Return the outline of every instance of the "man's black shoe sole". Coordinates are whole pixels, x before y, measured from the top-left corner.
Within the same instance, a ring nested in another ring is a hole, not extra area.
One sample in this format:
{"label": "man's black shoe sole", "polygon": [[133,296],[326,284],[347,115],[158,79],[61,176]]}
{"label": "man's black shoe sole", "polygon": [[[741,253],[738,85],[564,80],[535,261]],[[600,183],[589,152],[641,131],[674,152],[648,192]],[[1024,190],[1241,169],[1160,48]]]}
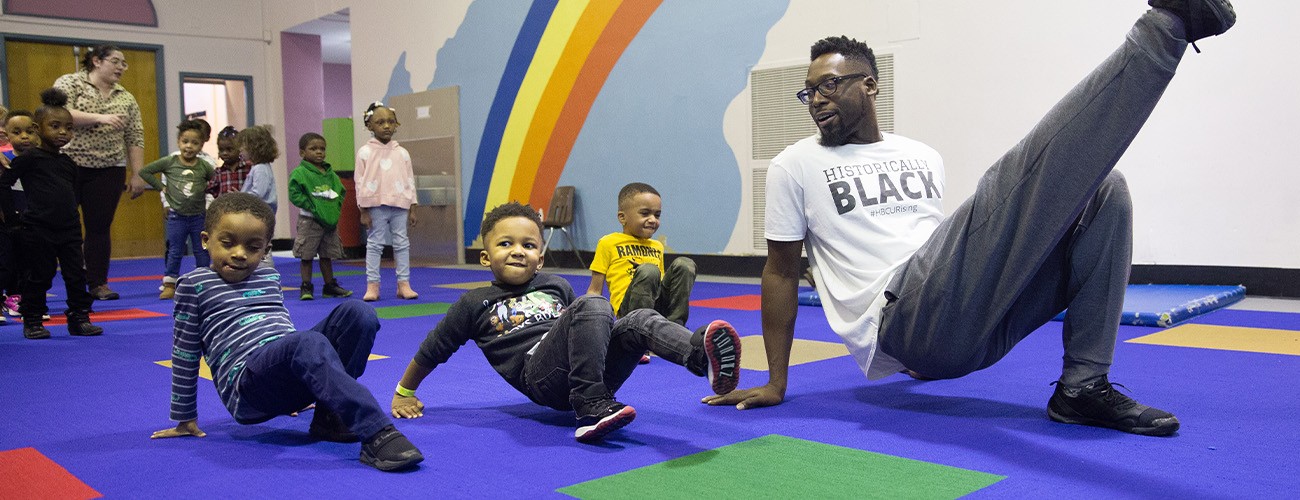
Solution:
{"label": "man's black shoe sole", "polygon": [[1092,426],[1112,429],[1130,433],[1149,436],[1164,437],[1172,435],[1178,431],[1180,424],[1175,420],[1173,424],[1169,426],[1143,427],[1135,427],[1129,428],[1108,422],[1082,417],[1069,417],[1056,412],[1050,405],[1047,410],[1048,415],[1051,420],[1061,423]]}

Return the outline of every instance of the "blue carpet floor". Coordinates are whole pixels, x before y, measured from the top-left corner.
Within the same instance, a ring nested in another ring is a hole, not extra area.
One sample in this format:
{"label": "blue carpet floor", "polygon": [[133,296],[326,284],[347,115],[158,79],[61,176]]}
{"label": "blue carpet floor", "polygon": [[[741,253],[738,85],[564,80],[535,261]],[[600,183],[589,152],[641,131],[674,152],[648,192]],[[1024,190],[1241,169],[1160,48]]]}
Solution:
{"label": "blue carpet floor", "polygon": [[[155,363],[170,359],[171,319],[159,317],[101,323],[107,334],[97,338],[71,338],[62,327],[52,327],[53,340],[25,341],[16,322],[0,327],[0,453],[31,446],[105,497],[298,498],[566,498],[558,489],[677,459],[667,468],[710,465],[746,480],[753,488],[713,490],[711,484],[680,484],[682,497],[702,489],[722,498],[799,498],[801,479],[745,461],[732,466],[720,448],[772,434],[1004,477],[970,494],[971,498],[1286,498],[1300,491],[1294,451],[1300,447],[1300,405],[1294,383],[1300,376],[1300,360],[1297,356],[1123,343],[1162,329],[1122,326],[1112,377],[1140,401],[1176,412],[1184,427],[1174,438],[1151,438],[1048,421],[1044,410],[1060,365],[1060,323],[1049,322],[994,367],[954,381],[919,382],[900,375],[870,384],[847,356],[792,367],[786,403],[777,407],[745,411],[699,404],[708,383],[661,359],[639,368],[617,396],[638,409],[637,421],[596,446],[573,442],[573,416],[534,405],[494,374],[477,348],[467,345],[428,378],[418,393],[427,406],[424,418],[396,423],[428,458],[417,471],[383,474],[357,462],[359,445],[317,442],[306,435],[310,415],[243,427],[232,421],[206,380],[200,389],[200,423],[208,437],[150,441],[150,432],[168,427],[169,370]],[[419,343],[441,315],[385,320],[373,353],[389,357],[372,361],[361,380],[387,408],[392,390]],[[416,268],[411,276],[423,303],[451,303],[465,290],[435,286],[488,280],[487,271]],[[1190,320],[1195,323],[1300,331],[1300,314],[1221,310]],[[157,300],[157,282],[140,280],[113,283],[123,299],[95,304],[97,311],[136,308],[170,314],[170,302]],[[730,321],[743,336],[760,334],[759,312],[694,307],[689,327],[719,318]],[[296,291],[284,292],[296,325],[307,327],[322,319],[340,299],[299,302]],[[800,307],[796,330],[800,339],[836,341],[818,307]],[[700,282],[692,298],[705,299],[758,293],[758,286]],[[157,275],[163,266],[159,259],[114,261],[113,277]],[[386,268],[383,307],[412,304],[393,298],[391,270]],[[297,261],[281,260],[285,286],[297,286]],[[745,370],[742,388],[766,381],[767,372]],[[353,274],[340,277],[341,284],[360,293],[365,277]],[[853,479],[869,471],[830,466],[830,473]],[[615,496],[633,498],[655,488],[630,488]],[[587,277],[570,276],[576,290],[586,290]],[[57,280],[51,305],[62,305]],[[914,491],[916,497],[944,496],[938,492]]]}

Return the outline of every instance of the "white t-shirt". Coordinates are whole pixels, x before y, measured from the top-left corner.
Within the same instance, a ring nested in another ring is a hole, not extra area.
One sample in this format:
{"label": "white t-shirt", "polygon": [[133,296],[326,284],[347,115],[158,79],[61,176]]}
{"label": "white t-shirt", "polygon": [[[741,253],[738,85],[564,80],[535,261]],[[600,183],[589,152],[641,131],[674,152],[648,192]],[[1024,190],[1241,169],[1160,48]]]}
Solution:
{"label": "white t-shirt", "polygon": [[925,144],[893,134],[884,134],[882,141],[870,144],[852,144],[831,148],[821,146],[814,135],[790,146],[772,160],[766,179],[765,238],[776,241],[804,241],[825,314],[832,329],[843,338],[851,354],[870,380],[897,373],[903,366],[876,347],[881,307],[885,306],[884,289],[897,270],[927,240],[943,219],[944,170],[941,155]]}

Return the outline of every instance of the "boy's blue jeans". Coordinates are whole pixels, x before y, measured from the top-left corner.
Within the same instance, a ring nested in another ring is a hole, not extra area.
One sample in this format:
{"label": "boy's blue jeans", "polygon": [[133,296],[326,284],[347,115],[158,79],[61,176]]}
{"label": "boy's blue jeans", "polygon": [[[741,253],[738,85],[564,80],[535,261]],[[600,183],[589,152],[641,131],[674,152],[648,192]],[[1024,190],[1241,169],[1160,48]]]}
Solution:
{"label": "boy's blue jeans", "polygon": [[326,318],[309,330],[292,333],[259,348],[249,355],[242,370],[238,387],[239,409],[236,419],[240,424],[253,424],[298,411],[314,402],[335,412],[349,429],[364,441],[392,423],[369,390],[356,380],[364,371],[380,324],[373,308],[357,299],[350,299],[337,306]]}
{"label": "boy's blue jeans", "polygon": [[628,378],[644,353],[648,350],[669,361],[684,366],[697,375],[704,375],[702,348],[692,345],[693,332],[650,309],[640,309],[616,320],[608,300],[603,296],[583,295],[566,308],[526,361],[524,369],[525,394],[536,403],[562,411],[573,410],[579,416],[589,415],[589,406],[603,400],[613,399],[615,393]]}
{"label": "boy's blue jeans", "polygon": [[166,217],[165,226],[167,243],[166,267],[164,276],[175,281],[180,275],[181,261],[186,248],[186,240],[188,239],[195,258],[196,268],[208,267],[210,263],[210,258],[207,250],[203,248],[200,233],[204,230],[205,214],[201,214],[187,216],[169,210]]}

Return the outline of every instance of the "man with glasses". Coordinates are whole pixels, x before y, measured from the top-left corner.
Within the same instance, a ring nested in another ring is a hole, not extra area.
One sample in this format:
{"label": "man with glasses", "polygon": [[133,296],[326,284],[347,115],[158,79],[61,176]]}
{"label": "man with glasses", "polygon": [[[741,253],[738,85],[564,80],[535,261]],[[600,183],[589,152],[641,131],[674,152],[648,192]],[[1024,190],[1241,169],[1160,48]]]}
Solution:
{"label": "man with glasses", "polygon": [[762,318],[770,372],[767,385],[706,398],[704,403],[748,408],[778,404],[784,399],[793,334],[801,248],[806,247],[827,318],[869,378],[874,379],[902,371],[921,379],[959,377],[994,364],[1023,338],[1068,307],[1063,327],[1064,359],[1062,374],[1048,403],[1048,417],[1059,422],[1107,427],[1138,434],[1164,436],[1177,432],[1180,422],[1170,413],[1141,404],[1116,391],[1108,379],[1131,260],[1131,203],[1123,176],[1111,170],[1159,100],[1189,42],[1225,32],[1236,20],[1228,0],[1149,0],[1154,7],[1139,19],[1119,48],[1059,102],[1029,134],[985,173],[972,197],[945,219],[941,212],[945,168],[938,153],[922,143],[880,131],[875,110],[877,80],[874,54],[865,44],[845,37],[826,38],[813,45],[806,87],[795,95],[807,106],[821,133],[793,144],[772,160],[767,176],[766,229],[768,256],[762,279]]}

